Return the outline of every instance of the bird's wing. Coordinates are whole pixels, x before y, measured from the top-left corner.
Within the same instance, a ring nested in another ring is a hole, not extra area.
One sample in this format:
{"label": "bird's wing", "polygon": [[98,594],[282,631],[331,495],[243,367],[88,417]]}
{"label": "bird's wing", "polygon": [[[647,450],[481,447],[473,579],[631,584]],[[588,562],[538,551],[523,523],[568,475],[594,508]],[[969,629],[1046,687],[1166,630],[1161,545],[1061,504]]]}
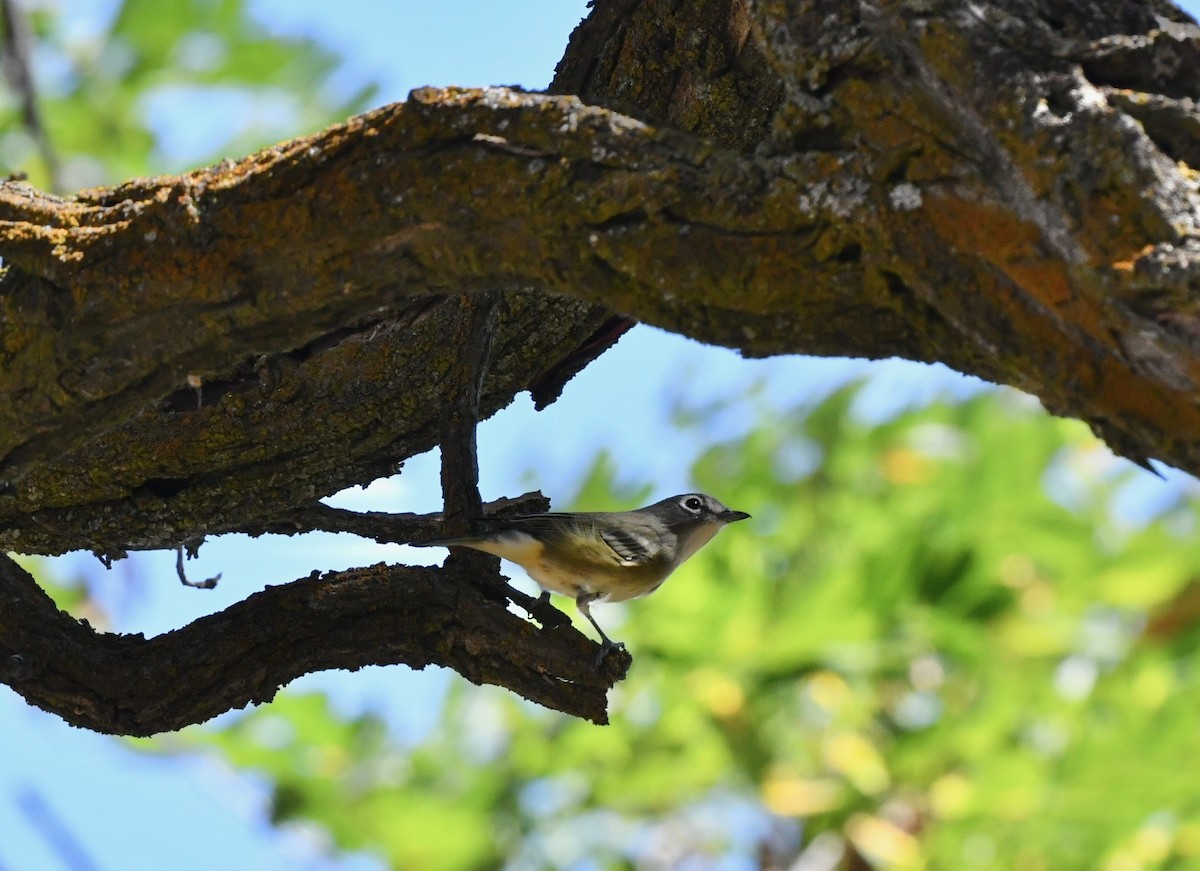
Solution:
{"label": "bird's wing", "polygon": [[620,529],[614,529],[608,524],[601,521],[602,516],[583,513],[572,514],[548,512],[539,514],[519,515],[500,522],[504,527],[525,532],[542,540],[563,534],[573,526],[576,531],[590,533],[593,539],[598,538],[611,550],[614,561],[625,566],[635,566],[663,561],[665,548],[660,536],[647,524],[632,523],[628,522]]}
{"label": "bird's wing", "polygon": [[661,560],[663,553],[663,548],[658,536],[647,530],[628,529],[610,530],[601,531],[600,537],[616,554],[623,564],[631,566],[657,562]]}

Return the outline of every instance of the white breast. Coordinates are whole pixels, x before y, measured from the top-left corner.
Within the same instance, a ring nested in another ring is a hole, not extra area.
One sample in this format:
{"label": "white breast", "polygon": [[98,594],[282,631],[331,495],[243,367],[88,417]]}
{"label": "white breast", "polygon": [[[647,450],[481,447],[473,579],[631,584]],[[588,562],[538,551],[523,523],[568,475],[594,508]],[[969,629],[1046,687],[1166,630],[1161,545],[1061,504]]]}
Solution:
{"label": "white breast", "polygon": [[723,528],[724,524],[714,522],[700,525],[692,529],[678,539],[678,551],[672,567],[676,568],[693,555],[713,538],[718,531]]}

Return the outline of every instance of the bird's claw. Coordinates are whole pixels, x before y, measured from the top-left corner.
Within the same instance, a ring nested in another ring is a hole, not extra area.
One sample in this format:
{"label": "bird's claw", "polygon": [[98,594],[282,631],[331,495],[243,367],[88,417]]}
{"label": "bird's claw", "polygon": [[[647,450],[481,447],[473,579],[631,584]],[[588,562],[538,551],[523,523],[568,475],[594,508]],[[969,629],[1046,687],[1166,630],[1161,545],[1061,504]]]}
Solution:
{"label": "bird's claw", "polygon": [[603,641],[595,661],[595,668],[599,670],[609,655],[616,650],[626,652],[626,648],[623,642],[614,642],[606,637]]}

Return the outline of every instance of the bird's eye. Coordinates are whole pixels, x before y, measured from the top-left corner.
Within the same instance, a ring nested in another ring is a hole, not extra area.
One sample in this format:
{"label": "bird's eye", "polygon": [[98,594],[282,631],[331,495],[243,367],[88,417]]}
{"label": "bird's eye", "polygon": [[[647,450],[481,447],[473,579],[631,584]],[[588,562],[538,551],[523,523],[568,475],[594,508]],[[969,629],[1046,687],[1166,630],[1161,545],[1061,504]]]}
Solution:
{"label": "bird's eye", "polygon": [[695,512],[699,512],[702,507],[702,502],[697,496],[692,496],[686,498],[683,502],[684,507],[689,510]]}

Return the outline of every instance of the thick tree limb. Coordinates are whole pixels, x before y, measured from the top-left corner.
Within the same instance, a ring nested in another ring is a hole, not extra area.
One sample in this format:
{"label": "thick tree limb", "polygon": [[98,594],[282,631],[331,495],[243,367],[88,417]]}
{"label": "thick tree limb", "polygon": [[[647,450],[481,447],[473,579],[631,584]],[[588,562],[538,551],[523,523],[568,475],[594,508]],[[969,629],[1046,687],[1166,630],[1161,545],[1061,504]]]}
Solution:
{"label": "thick tree limb", "polygon": [[204,721],[224,711],[270,700],[281,686],[306,673],[327,669],[403,663],[419,669],[431,664],[450,667],[474,682],[500,685],[540,704],[597,722],[606,723],[606,693],[628,662],[608,661],[595,668],[595,644],[569,625],[541,629],[479,593],[466,574],[455,570],[381,565],[302,579],[257,593],[226,610],[155,638],[101,633],[60,611],[24,570],[0,554],[0,678],[29,701],[82,728],[124,735],[148,735]]}
{"label": "thick tree limb", "polygon": [[[0,487],[0,548],[52,554],[82,547],[119,557],[125,550],[170,547],[175,542],[254,527],[343,488],[397,472],[402,459],[437,445],[441,391],[451,360],[458,308],[445,302],[429,302],[397,318],[346,332],[327,345],[250,361],[225,380],[205,382],[203,407],[196,409],[196,392],[185,387],[163,405],[148,408],[89,444],[38,465],[16,486]],[[504,299],[502,326],[493,357],[497,362],[481,401],[481,416],[488,417],[512,397],[533,368],[544,372],[583,340],[608,316],[603,310],[526,295]],[[524,368],[519,360],[544,358],[536,367]]]}
{"label": "thick tree limb", "polygon": [[[586,296],[661,320],[694,307],[710,318],[730,302],[750,320],[724,327],[711,324],[725,341],[770,353],[783,337],[748,340],[779,290],[807,274],[815,235],[858,207],[853,173],[839,160],[788,161],[787,173],[714,151],[711,146],[569,99],[496,90],[416,92],[410,102],[363,115],[346,126],[236,164],[61,202],[14,182],[0,188],[0,246],[6,261],[23,271],[9,273],[3,298],[12,348],[0,388],[27,400],[0,410],[0,451],[5,451],[9,481],[17,484],[31,459],[50,457],[180,385],[188,372],[212,379],[214,362],[297,347],[330,329],[419,296],[451,289],[524,288]],[[830,193],[811,197],[804,189],[819,176]],[[833,270],[818,281],[855,278],[849,270]],[[172,255],[164,258],[160,238],[172,239]],[[730,273],[730,257],[746,265]]]}

